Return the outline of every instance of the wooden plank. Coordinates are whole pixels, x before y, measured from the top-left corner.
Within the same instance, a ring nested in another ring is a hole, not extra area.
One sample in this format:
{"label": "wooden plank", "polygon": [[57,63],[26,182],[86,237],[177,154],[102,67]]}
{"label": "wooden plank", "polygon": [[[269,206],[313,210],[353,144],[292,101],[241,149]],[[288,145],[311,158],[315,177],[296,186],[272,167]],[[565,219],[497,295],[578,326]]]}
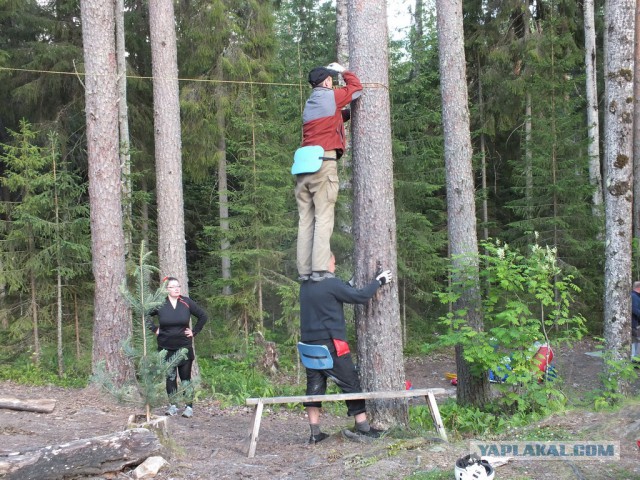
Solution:
{"label": "wooden plank", "polygon": [[446,433],[439,411],[434,395],[430,391],[426,396],[426,401],[428,406],[437,432],[442,439],[446,442],[448,442],[448,439]]}
{"label": "wooden plank", "polygon": [[249,458],[253,458],[255,455],[259,433],[263,409],[263,402],[258,402],[255,407],[254,412],[254,416],[252,424],[248,441],[248,446],[247,453]]}
{"label": "wooden plank", "polygon": [[398,398],[425,397],[430,393],[434,395],[446,394],[445,388],[431,388],[429,389],[421,389],[398,391],[388,391],[366,392],[341,394],[319,395],[287,396],[281,397],[249,398],[246,401],[246,405],[269,404],[298,403],[306,402],[329,401],[355,400],[362,399],[385,399]]}
{"label": "wooden plank", "polygon": [[52,413],[56,404],[56,399],[29,399],[23,400],[11,397],[0,397],[0,408],[8,409],[41,413]]}
{"label": "wooden plank", "polygon": [[263,408],[264,404],[273,404],[296,403],[322,401],[334,401],[364,399],[389,399],[419,397],[424,397],[428,406],[438,434],[444,441],[448,441],[435,398],[435,395],[448,393],[444,388],[430,388],[428,389],[421,389],[398,391],[385,391],[342,394],[320,395],[290,396],[280,397],[250,398],[246,400],[246,405],[255,405],[253,422],[249,432],[247,444],[247,454],[249,458],[254,458],[256,450]]}

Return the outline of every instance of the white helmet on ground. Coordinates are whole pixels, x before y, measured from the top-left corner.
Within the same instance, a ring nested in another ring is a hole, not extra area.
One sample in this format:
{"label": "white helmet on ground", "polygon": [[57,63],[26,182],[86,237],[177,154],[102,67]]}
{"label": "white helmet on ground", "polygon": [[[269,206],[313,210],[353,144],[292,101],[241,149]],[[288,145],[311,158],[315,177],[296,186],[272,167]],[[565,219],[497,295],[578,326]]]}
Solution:
{"label": "white helmet on ground", "polygon": [[493,480],[494,478],[495,472],[492,466],[486,460],[482,460],[475,454],[470,454],[457,460],[455,466],[455,480]]}

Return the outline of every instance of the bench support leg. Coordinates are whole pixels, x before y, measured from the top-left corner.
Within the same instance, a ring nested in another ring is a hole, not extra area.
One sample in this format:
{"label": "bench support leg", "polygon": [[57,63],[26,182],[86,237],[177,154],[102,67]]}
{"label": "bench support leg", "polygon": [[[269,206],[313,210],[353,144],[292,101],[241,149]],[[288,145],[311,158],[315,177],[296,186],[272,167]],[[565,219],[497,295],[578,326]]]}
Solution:
{"label": "bench support leg", "polygon": [[256,405],[254,409],[254,416],[249,433],[248,443],[247,448],[247,454],[249,458],[254,458],[258,439],[261,420],[264,405],[260,400]]}
{"label": "bench support leg", "polygon": [[445,430],[435,398],[435,397],[432,393],[428,393],[426,397],[426,402],[429,408],[436,430],[440,437],[446,442],[448,442],[448,439]]}

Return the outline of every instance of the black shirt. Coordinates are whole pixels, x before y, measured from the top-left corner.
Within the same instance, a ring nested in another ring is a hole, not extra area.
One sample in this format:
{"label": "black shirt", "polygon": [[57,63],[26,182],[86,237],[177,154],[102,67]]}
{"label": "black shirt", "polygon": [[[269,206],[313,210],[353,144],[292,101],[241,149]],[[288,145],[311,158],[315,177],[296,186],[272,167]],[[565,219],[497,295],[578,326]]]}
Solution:
{"label": "black shirt", "polygon": [[151,318],[147,317],[147,325],[149,329],[155,333],[159,330],[157,338],[159,348],[173,351],[185,347],[187,348],[192,347],[192,338],[187,337],[184,330],[189,327],[190,316],[193,315],[199,319],[192,330],[194,337],[201,331],[208,318],[206,312],[194,301],[187,297],[179,296],[175,309],[168,298],[165,301],[160,307],[149,314],[151,316],[158,316],[159,324],[158,328],[155,323]]}
{"label": "black shirt", "polygon": [[364,304],[373,297],[379,286],[379,282],[375,280],[362,289],[355,289],[338,278],[332,277],[316,282],[310,280],[303,282],[300,288],[300,311],[301,341],[306,342],[318,340],[337,339],[346,341],[346,326],[343,309],[343,303],[350,303]]}

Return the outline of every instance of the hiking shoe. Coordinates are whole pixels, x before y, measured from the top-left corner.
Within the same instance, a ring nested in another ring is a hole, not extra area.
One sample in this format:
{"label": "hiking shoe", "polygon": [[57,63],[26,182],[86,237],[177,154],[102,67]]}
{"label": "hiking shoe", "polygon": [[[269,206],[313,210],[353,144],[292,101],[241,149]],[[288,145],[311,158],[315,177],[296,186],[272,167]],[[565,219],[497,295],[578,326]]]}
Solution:
{"label": "hiking shoe", "polygon": [[384,430],[376,429],[372,427],[371,427],[369,431],[365,431],[357,429],[356,428],[354,433],[358,435],[370,438],[379,438],[385,434],[386,433]]}
{"label": "hiking shoe", "polygon": [[178,411],[176,405],[171,404],[165,413],[168,416],[173,416],[177,415]]}
{"label": "hiking shoe", "polygon": [[191,418],[193,415],[193,410],[191,406],[186,406],[182,414],[183,417],[187,418]]}
{"label": "hiking shoe", "polygon": [[310,275],[306,274],[302,274],[304,275],[299,275],[298,280],[298,281],[303,283],[304,282],[308,281],[310,279]]}
{"label": "hiking shoe", "polygon": [[323,279],[332,278],[336,275],[328,271],[320,271],[318,272],[314,272],[312,273],[310,278],[312,281],[319,282],[325,280]]}
{"label": "hiking shoe", "polygon": [[308,442],[309,445],[313,445],[316,444],[329,437],[329,435],[325,433],[321,432],[319,434],[315,435],[312,434],[309,439]]}
{"label": "hiking shoe", "polygon": [[383,430],[379,430],[374,428],[370,428],[370,430],[366,432],[358,429],[352,430],[346,429],[342,431],[343,435],[348,439],[364,443],[372,441],[374,439],[382,437],[386,432]]}

